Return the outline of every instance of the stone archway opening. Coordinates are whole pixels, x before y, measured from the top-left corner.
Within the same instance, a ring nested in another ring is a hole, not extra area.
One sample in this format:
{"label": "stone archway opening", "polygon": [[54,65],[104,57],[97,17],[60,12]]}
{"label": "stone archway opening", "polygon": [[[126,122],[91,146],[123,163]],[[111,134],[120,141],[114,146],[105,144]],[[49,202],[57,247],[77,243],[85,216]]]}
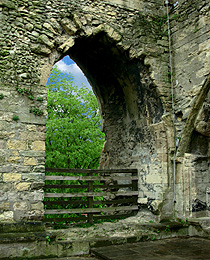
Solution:
{"label": "stone archway opening", "polygon": [[[77,63],[84,73],[89,81],[98,100],[99,104],[102,122],[102,130],[105,134],[106,140],[101,156],[101,167],[129,167],[134,161],[132,157],[135,153],[135,148],[142,143],[146,143],[150,139],[149,126],[160,121],[164,110],[163,106],[154,83],[150,76],[149,67],[145,66],[144,61],[144,57],[140,60],[130,58],[128,50],[126,51],[104,32],[86,37],[77,38],[74,45],[67,52],[63,53],[61,57],[68,55]],[[152,150],[152,145],[150,141],[150,150]]]}
{"label": "stone archway opening", "polygon": [[46,134],[46,138],[45,142],[46,146],[46,157],[45,164],[46,168],[66,168],[93,169],[98,168],[100,156],[100,153],[104,143],[104,136],[101,130],[100,121],[101,123],[97,99],[93,93],[90,85],[85,86],[83,82],[87,81],[87,80],[73,60],[71,60],[69,56],[65,56],[64,58],[55,64],[47,81],[47,88],[48,92],[47,97],[47,113]]}
{"label": "stone archway opening", "polygon": [[74,40],[74,44],[66,51],[58,55],[59,60],[68,55],[77,63],[84,73],[89,81],[98,100],[102,122],[102,130],[105,134],[105,143],[101,153],[100,167],[105,169],[114,168],[135,168],[141,164],[145,167],[150,161],[155,148],[154,140],[151,137],[150,125],[160,122],[164,109],[155,85],[151,77],[149,67],[144,64],[144,56],[140,60],[130,57],[129,52],[120,47],[106,32],[102,32],[86,37],[79,37]]}

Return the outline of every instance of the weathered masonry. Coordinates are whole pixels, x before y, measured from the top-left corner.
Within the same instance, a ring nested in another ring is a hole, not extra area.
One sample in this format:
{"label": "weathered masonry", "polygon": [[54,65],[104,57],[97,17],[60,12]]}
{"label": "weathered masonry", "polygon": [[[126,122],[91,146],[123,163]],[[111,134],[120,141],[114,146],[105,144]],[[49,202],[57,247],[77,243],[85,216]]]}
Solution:
{"label": "weathered masonry", "polygon": [[[8,222],[41,221],[44,215],[43,200],[44,194],[43,190],[45,165],[45,131],[47,96],[46,91],[46,83],[53,65],[67,54],[81,67],[91,84],[98,99],[106,140],[101,156],[101,168],[137,168],[139,173],[139,203],[142,208],[146,208],[159,215],[161,219],[173,217],[208,216],[210,177],[209,169],[210,157],[210,97],[209,93],[210,53],[210,3],[206,0],[179,0],[175,8],[170,11],[170,24],[171,46],[169,51],[167,16],[163,0],[58,0],[54,1],[42,0],[31,1],[21,0],[0,0],[0,165],[0,222]],[[170,52],[172,56],[173,96],[170,79]]]}

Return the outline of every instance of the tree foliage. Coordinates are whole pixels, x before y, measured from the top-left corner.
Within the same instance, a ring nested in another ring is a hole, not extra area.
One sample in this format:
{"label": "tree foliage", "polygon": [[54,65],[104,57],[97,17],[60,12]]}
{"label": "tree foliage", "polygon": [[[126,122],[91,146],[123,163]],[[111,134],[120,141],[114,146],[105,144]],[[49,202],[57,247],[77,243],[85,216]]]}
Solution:
{"label": "tree foliage", "polygon": [[71,168],[97,168],[99,164],[100,153],[104,142],[104,135],[101,131],[100,115],[97,100],[94,94],[84,86],[80,88],[74,85],[72,76],[69,74],[61,72],[55,66],[47,83],[48,92],[47,113],[48,111],[47,120],[46,149],[46,167]]}

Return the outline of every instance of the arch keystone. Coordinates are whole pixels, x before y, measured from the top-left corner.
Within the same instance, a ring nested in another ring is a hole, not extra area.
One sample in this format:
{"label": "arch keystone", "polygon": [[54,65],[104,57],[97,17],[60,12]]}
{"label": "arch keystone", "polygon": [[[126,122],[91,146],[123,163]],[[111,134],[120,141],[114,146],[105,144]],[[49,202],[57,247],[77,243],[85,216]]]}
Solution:
{"label": "arch keystone", "polygon": [[67,34],[72,35],[73,35],[77,32],[77,28],[74,26],[73,22],[68,19],[69,18],[65,18],[61,20],[61,24],[65,30]]}
{"label": "arch keystone", "polygon": [[84,33],[88,36],[91,36],[93,32],[91,28],[89,27],[88,27],[84,29]]}
{"label": "arch keystone", "polygon": [[62,45],[58,47],[58,51],[65,52],[66,52],[73,46],[75,42],[73,38],[70,37],[67,41],[65,41]]}
{"label": "arch keystone", "polygon": [[46,45],[51,49],[54,47],[54,43],[48,39],[50,38],[47,37],[47,35],[43,34],[39,36],[37,40],[39,40],[37,41]]}
{"label": "arch keystone", "polygon": [[82,28],[82,24],[77,14],[73,14],[73,20],[75,24],[78,28]]}
{"label": "arch keystone", "polygon": [[121,40],[121,35],[112,27],[107,25],[106,24],[104,29],[108,36],[115,41],[117,41],[117,42]]}
{"label": "arch keystone", "polygon": [[58,35],[58,34],[49,23],[44,23],[43,26],[45,28],[51,32],[56,35]]}
{"label": "arch keystone", "polygon": [[100,25],[94,28],[93,31],[93,35],[95,35],[103,31],[104,31],[104,26],[105,25],[101,24]]}

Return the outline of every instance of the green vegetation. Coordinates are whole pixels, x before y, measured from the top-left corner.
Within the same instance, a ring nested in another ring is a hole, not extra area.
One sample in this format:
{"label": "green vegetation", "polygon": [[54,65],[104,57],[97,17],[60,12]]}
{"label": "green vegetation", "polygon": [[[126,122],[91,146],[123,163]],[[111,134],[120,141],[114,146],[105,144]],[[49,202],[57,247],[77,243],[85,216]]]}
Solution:
{"label": "green vegetation", "polygon": [[160,39],[164,36],[167,36],[168,34],[168,30],[164,30],[164,25],[166,24],[167,20],[167,15],[161,17],[159,16],[155,16],[151,17],[152,19],[151,21],[155,28],[156,28],[155,30],[155,34],[157,34],[157,35]]}
{"label": "green vegetation", "polygon": [[16,87],[17,92],[22,95],[32,96],[31,95],[31,91],[29,89]]}
{"label": "green vegetation", "polygon": [[11,53],[9,51],[5,50],[1,50],[0,52],[0,56],[3,56],[4,57],[9,55]]}
{"label": "green vegetation", "polygon": [[164,231],[167,232],[171,231],[170,228],[169,224],[168,226],[167,224]]}
{"label": "green vegetation", "polygon": [[0,94],[0,99],[3,99],[4,97],[4,95],[2,94]]}
{"label": "green vegetation", "polygon": [[49,236],[46,236],[46,239],[49,243],[51,240]]}
{"label": "green vegetation", "polygon": [[171,18],[171,20],[177,20],[175,19],[179,18],[179,14],[174,14]]}
{"label": "green vegetation", "polygon": [[41,97],[37,97],[37,99],[35,100],[42,102],[43,100],[43,98]]}
{"label": "green vegetation", "polygon": [[104,142],[104,135],[101,131],[100,115],[96,98],[92,91],[89,91],[86,87],[79,88],[73,85],[73,81],[71,76],[67,74],[61,77],[61,72],[54,67],[48,85],[47,122],[46,149],[46,167],[69,168],[97,168],[99,164],[100,153]]}
{"label": "green vegetation", "polygon": [[18,121],[19,119],[20,118],[16,115],[14,115],[12,119],[15,121]]}
{"label": "green vegetation", "polygon": [[[48,81],[47,113],[46,152],[46,167],[59,168],[78,168],[85,169],[89,168],[94,169],[98,168],[99,164],[100,154],[104,141],[104,135],[101,131],[100,115],[97,100],[93,92],[84,87],[79,88],[75,86],[71,75],[61,72],[55,66]],[[58,202],[56,205],[46,205],[47,209],[61,209],[82,208],[87,207],[88,201],[86,197],[81,198],[73,198],[73,203],[67,198],[62,199],[63,203],[59,204],[60,198],[45,198],[45,201]],[[78,185],[82,188],[60,187],[51,188],[50,190],[46,189],[46,192],[65,193],[84,192],[88,189],[81,185],[88,185],[86,181],[47,181],[46,184],[61,185]],[[46,218],[58,218],[81,217],[81,214],[62,214],[58,215],[47,215]],[[65,222],[61,220],[54,223],[54,227],[58,228],[62,227],[70,221]],[[103,197],[95,197],[94,200],[103,200]],[[95,188],[94,191],[100,191],[100,188]],[[100,185],[100,182],[94,182],[94,184]],[[94,205],[94,207],[98,207],[102,205]],[[80,174],[70,174],[75,176]],[[49,173],[51,176],[53,173]],[[69,173],[65,175],[70,175]]]}
{"label": "green vegetation", "polygon": [[31,100],[34,100],[34,97],[31,95],[30,95],[27,97]]}
{"label": "green vegetation", "polygon": [[42,116],[43,115],[43,111],[36,107],[37,108],[32,108],[30,109],[30,113],[32,113],[37,116]]}
{"label": "green vegetation", "polygon": [[167,22],[167,15],[166,15],[162,17],[158,16],[156,16],[152,17],[152,22],[157,25],[161,27]]}

